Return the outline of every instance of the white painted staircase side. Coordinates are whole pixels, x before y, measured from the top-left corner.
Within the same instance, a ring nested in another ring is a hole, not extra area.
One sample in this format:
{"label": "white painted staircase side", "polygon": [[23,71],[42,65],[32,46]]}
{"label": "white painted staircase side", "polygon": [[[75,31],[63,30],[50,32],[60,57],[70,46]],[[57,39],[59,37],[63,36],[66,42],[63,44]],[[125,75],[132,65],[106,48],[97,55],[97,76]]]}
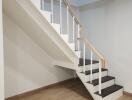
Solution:
{"label": "white painted staircase side", "polygon": [[[4,12],[16,22],[36,43],[43,49],[54,59],[56,63],[55,65],[57,65],[61,62],[67,62],[67,65],[71,64],[74,65],[74,62],[77,61],[78,61],[78,56],[75,51],[72,50],[70,46],[66,41],[68,40],[67,38],[68,36],[61,35],[60,32],[60,25],[55,23],[53,24],[50,22],[51,18],[50,14],[52,13],[48,11],[44,11],[40,10],[40,3],[36,1],[40,1],[38,0],[33,0],[34,2],[33,4],[32,0],[4,0],[3,2]],[[71,69],[75,70],[76,68],[75,66],[71,66],[70,70]],[[8,6],[8,4],[14,5],[12,6]],[[33,5],[36,4],[37,4],[37,6]],[[58,63],[56,62],[61,61]],[[18,14],[19,16],[19,17],[17,16]],[[68,68],[70,67],[65,67]],[[65,64],[66,66],[66,63]]]}

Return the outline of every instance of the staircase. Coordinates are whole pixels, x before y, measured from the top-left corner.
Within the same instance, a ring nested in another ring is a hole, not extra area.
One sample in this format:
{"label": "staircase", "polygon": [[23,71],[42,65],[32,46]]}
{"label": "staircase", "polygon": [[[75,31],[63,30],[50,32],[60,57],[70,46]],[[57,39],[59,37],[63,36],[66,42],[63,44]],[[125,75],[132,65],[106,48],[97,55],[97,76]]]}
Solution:
{"label": "staircase", "polygon": [[[83,71],[84,66],[83,61],[84,63],[84,59],[80,59],[79,67],[77,71],[76,71],[78,76],[83,83],[87,89],[91,94],[94,99],[95,100],[116,100],[121,96],[123,95],[123,87],[119,85],[116,84],[115,81],[116,80],[114,76],[110,76],[108,73],[108,69],[104,68],[101,68],[101,79],[99,77],[100,73],[98,72],[100,72],[99,65],[99,61],[93,60],[92,61],[92,71],[90,70],[91,68],[91,60],[85,59],[85,71]],[[91,80],[91,76],[92,74],[92,78]],[[101,80],[101,82],[99,81]],[[100,85],[102,86],[99,86]]]}
{"label": "staircase", "polygon": [[[108,68],[107,70],[108,64],[107,59],[93,46],[83,34],[84,30],[78,18],[76,17],[68,0],[13,0],[11,3],[14,1],[25,10],[26,13],[30,13],[30,16],[32,20],[36,20],[38,17],[38,22],[39,20],[41,24],[42,22],[42,17],[43,17],[47,20],[44,20],[44,26],[41,25],[42,28],[45,28],[45,32],[50,37],[46,40],[54,40],[50,45],[46,45],[43,47],[47,47],[50,46],[50,49],[47,50],[48,53],[52,55],[54,59],[62,60],[60,62],[56,61],[54,61],[54,65],[62,66],[68,68],[75,70],[78,76],[87,89],[91,94],[94,99],[95,100],[116,100],[121,96],[123,95],[123,87],[115,83],[116,78],[115,77],[108,74]],[[91,52],[90,53],[90,59],[87,59],[87,51]],[[57,17],[59,21],[57,24],[55,18],[56,13],[58,13]],[[42,35],[35,35],[34,39],[38,37],[41,38]],[[73,17],[72,18],[72,25],[70,24],[70,20],[69,16]],[[17,21],[23,25],[23,28],[27,29],[22,23],[24,22],[22,22]],[[55,52],[61,56],[57,57],[56,58]],[[58,12],[54,13],[55,9],[59,9]],[[64,9],[66,9],[65,16],[63,16],[64,12]],[[70,26],[72,26],[72,32],[70,32]],[[36,17],[32,16],[31,17],[32,14],[37,15]],[[50,9],[51,10],[45,10],[46,7]],[[3,2],[7,1],[9,2],[12,0],[6,0]],[[53,39],[57,38],[57,40],[56,41]],[[54,53],[49,50],[55,51]],[[12,11],[6,11],[9,13]],[[50,31],[53,34],[49,34]],[[72,40],[68,39],[72,37]],[[45,43],[42,38],[43,43]],[[63,31],[64,32],[66,33],[64,35]],[[60,48],[61,49],[56,49],[56,48]],[[95,59],[94,55],[95,56],[97,57]],[[66,19],[64,18],[62,17],[66,17]],[[37,31],[36,33],[33,34],[37,34]],[[29,21],[28,19],[27,22]],[[31,23],[29,26],[30,27]],[[52,46],[55,45],[57,46]]]}

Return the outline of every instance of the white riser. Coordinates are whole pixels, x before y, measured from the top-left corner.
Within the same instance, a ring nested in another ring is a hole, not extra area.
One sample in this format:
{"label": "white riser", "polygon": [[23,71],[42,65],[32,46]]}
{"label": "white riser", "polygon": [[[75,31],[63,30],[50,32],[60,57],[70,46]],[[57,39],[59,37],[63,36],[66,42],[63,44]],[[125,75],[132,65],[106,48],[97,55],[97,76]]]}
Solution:
{"label": "white riser", "polygon": [[[93,73],[93,80],[99,78],[99,73],[95,73],[94,75]],[[107,76],[108,75],[107,71],[103,71],[102,73],[102,77]],[[90,75],[87,75],[87,81],[90,81]]]}
{"label": "white riser", "polygon": [[60,32],[60,24],[52,23],[53,28],[54,28],[59,35]]}
{"label": "white riser", "polygon": [[51,23],[51,12],[41,10],[42,15],[47,19],[47,21]]}
{"label": "white riser", "polygon": [[120,98],[123,94],[123,89],[121,89],[117,91],[108,96],[102,99],[105,100],[116,100]]}
{"label": "white riser", "polygon": [[100,96],[95,94],[94,99],[95,100],[118,100],[123,94],[123,89],[121,89],[103,98]]}
{"label": "white riser", "polygon": [[[98,69],[99,68],[99,64],[93,64],[92,68],[94,69]],[[86,71],[90,70],[91,65],[86,65]],[[81,72],[83,71],[83,66],[80,66],[78,71]]]}
{"label": "white riser", "polygon": [[[80,73],[80,75],[84,82],[86,82],[90,81],[90,75],[87,75]],[[99,74],[98,73],[94,73],[96,74],[93,74],[93,80],[99,78]],[[102,73],[102,77],[107,76],[107,71],[103,71]]]}
{"label": "white riser", "polygon": [[[109,87],[113,85],[114,85],[115,81],[114,83],[114,79],[109,81],[108,81],[104,83],[102,83],[102,89]],[[99,90],[99,85],[95,86],[94,87],[94,92],[100,91]]]}
{"label": "white riser", "polygon": [[[98,69],[99,68],[99,64],[97,63],[98,64],[93,64],[92,67],[92,69]],[[86,68],[86,70],[89,70],[91,67],[91,65],[87,65]]]}

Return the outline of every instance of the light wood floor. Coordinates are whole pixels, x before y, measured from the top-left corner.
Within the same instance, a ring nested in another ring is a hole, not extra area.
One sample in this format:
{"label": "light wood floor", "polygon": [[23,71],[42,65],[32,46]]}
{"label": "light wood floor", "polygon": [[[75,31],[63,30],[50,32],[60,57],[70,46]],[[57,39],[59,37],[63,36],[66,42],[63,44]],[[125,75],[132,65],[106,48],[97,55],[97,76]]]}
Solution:
{"label": "light wood floor", "polygon": [[132,96],[127,96],[125,95],[120,98],[117,100],[132,100]]}
{"label": "light wood floor", "polygon": [[[76,79],[76,80],[64,83],[64,84],[50,88],[43,90],[31,95],[25,96],[27,97],[23,97],[14,99],[11,100],[93,100],[83,85],[80,80]],[[124,96],[119,99],[120,100],[132,100],[132,97]]]}

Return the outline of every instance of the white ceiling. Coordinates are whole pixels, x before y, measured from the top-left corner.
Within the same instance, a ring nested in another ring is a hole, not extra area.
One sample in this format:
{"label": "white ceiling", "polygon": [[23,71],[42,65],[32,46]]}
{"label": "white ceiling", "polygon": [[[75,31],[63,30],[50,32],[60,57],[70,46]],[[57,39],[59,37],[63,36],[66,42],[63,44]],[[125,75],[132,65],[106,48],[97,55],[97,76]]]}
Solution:
{"label": "white ceiling", "polygon": [[91,3],[98,1],[100,0],[68,0],[70,1],[72,5],[77,6],[81,6]]}

